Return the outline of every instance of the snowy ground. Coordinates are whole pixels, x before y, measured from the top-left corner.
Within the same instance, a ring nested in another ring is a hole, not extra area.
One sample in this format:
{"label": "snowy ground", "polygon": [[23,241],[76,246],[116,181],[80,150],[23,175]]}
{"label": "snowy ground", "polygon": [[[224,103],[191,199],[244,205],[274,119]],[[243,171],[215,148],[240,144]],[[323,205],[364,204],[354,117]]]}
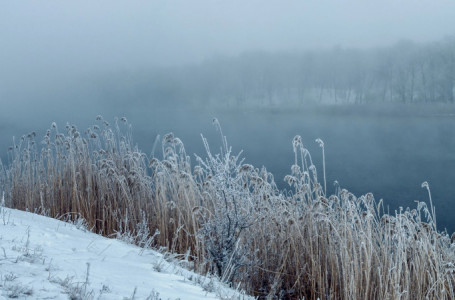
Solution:
{"label": "snowy ground", "polygon": [[223,286],[215,280],[197,275],[182,268],[175,263],[169,263],[162,254],[151,250],[145,250],[118,240],[108,239],[84,230],[78,226],[31,213],[0,207],[0,299],[18,298],[23,299],[179,299],[247,299],[234,291]]}

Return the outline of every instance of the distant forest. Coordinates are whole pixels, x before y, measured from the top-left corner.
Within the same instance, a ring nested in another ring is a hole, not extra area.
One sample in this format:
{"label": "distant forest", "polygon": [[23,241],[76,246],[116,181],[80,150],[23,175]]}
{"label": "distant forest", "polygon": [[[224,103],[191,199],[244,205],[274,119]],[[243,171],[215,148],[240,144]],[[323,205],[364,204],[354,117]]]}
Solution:
{"label": "distant forest", "polygon": [[337,47],[327,50],[276,52],[247,52],[235,57],[216,57],[197,64],[169,68],[153,69],[131,72],[121,72],[104,74],[96,84],[103,96],[113,100],[151,101],[165,105],[185,104],[224,107],[243,106],[247,107],[266,106],[299,106],[305,104],[352,104],[375,103],[455,103],[455,37],[448,37],[441,41],[431,43],[419,44],[408,41],[401,41],[391,47],[364,49],[348,49]]}

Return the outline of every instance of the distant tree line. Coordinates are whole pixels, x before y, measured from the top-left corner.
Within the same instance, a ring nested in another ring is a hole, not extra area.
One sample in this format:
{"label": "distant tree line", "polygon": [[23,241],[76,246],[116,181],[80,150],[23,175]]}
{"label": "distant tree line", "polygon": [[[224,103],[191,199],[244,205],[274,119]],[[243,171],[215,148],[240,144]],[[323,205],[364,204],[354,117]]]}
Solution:
{"label": "distant tree line", "polygon": [[174,102],[220,106],[297,106],[310,103],[317,104],[392,103],[455,103],[455,37],[448,37],[441,41],[423,44],[419,44],[408,41],[401,41],[391,47],[366,49],[345,49],[338,46],[328,50],[283,52],[248,52],[235,57],[216,57],[197,64],[184,66],[143,71],[139,73],[123,74],[112,77],[104,83],[115,81],[115,89],[107,88],[114,97],[166,103]]}

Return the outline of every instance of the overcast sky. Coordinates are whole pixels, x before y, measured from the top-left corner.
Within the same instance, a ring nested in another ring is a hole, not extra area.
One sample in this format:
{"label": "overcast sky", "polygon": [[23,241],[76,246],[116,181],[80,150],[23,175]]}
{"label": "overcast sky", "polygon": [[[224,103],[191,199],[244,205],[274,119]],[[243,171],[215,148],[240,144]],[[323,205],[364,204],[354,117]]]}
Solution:
{"label": "overcast sky", "polygon": [[232,55],[251,50],[290,50],[337,46],[348,47],[366,47],[388,45],[402,38],[418,41],[433,41],[455,33],[455,0],[321,0],[317,1],[255,0],[204,1],[200,0],[122,1],[0,1],[0,63],[10,71],[18,68],[25,69],[51,70],[55,68],[133,68],[157,65],[172,65],[198,61],[217,55]]}

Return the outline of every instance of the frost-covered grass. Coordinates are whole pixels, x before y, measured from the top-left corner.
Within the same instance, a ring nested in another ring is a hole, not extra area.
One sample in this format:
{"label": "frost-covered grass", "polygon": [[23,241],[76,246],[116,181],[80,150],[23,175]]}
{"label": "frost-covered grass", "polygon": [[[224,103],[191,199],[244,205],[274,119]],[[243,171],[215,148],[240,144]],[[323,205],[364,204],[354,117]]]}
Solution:
{"label": "frost-covered grass", "polygon": [[[208,272],[250,294],[261,297],[326,299],[455,299],[455,245],[447,233],[437,231],[434,206],[423,203],[417,203],[415,210],[407,208],[390,213],[370,194],[358,197],[341,188],[333,195],[327,195],[324,169],[321,184],[310,154],[298,135],[292,142],[295,161],[285,179],[292,190],[287,192],[278,190],[271,173],[244,163],[240,155],[233,154],[215,119],[215,125],[222,135],[221,153],[213,154],[205,138],[206,157],[197,157],[193,167],[181,140],[168,133],[162,140],[162,159],[149,157],[133,146],[130,127],[124,118],[112,127],[99,117],[100,125],[91,127],[83,134],[69,124],[63,134],[54,124],[44,137],[42,149],[37,147],[33,133],[23,137],[10,151],[11,164],[4,167],[1,178],[7,206],[77,222],[83,219],[87,227],[106,236],[117,237],[144,247],[157,247],[182,259],[186,267],[201,273]],[[318,139],[319,144],[324,152],[324,143]]]}

